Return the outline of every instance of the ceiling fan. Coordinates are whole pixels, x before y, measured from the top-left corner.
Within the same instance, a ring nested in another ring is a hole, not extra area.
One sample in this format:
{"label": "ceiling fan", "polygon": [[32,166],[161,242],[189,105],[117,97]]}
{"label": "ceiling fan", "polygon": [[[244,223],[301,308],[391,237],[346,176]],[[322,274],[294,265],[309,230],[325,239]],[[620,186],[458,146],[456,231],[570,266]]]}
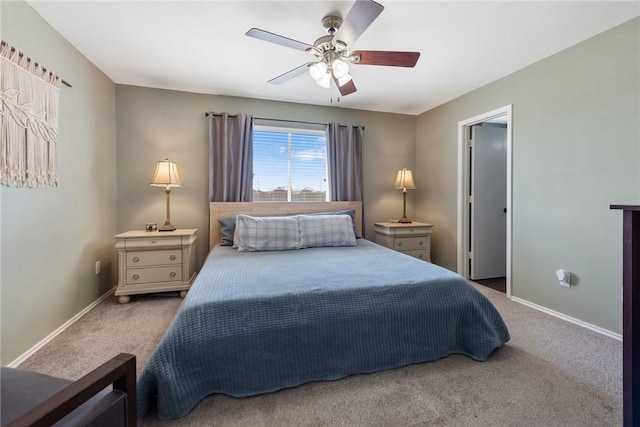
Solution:
{"label": "ceiling fan", "polygon": [[381,13],[385,8],[372,0],[356,0],[343,22],[341,16],[330,15],[323,18],[321,22],[328,34],[317,39],[312,45],[289,38],[257,28],[251,28],[246,34],[247,36],[288,47],[312,53],[317,60],[306,63],[268,81],[272,84],[279,84],[308,72],[318,85],[327,88],[334,82],[342,96],[354,93],[357,89],[349,72],[349,64],[407,67],[415,67],[421,52],[354,50],[350,49],[352,45]]}

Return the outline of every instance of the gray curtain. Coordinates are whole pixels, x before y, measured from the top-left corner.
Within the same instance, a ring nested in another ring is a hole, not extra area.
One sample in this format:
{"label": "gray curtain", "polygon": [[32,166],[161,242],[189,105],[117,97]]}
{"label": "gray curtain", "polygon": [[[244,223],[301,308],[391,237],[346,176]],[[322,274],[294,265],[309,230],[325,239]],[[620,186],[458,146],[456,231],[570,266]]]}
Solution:
{"label": "gray curtain", "polygon": [[252,201],[253,161],[253,116],[244,114],[231,115],[227,113],[218,114],[209,112],[209,200],[217,202],[229,202]]}
{"label": "gray curtain", "polygon": [[329,123],[327,127],[327,151],[328,177],[331,200],[336,201],[362,201],[363,190],[362,169],[362,140],[363,128],[359,126],[343,125],[335,123]]}

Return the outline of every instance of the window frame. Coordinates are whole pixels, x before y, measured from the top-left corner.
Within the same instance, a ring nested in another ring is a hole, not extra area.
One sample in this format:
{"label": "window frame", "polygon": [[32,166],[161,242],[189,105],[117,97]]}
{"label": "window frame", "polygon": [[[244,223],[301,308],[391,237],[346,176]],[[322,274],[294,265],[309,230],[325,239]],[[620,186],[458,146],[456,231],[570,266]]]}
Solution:
{"label": "window frame", "polygon": [[[292,158],[291,154],[292,134],[298,134],[322,136],[325,140],[325,148],[326,150],[326,125],[310,123],[278,121],[270,120],[268,121],[255,119],[253,127],[254,135],[256,131],[262,132],[287,133],[287,165],[288,169],[286,186],[287,190],[287,201],[282,200],[278,202],[295,203],[293,196],[293,183],[291,177],[291,170]],[[329,167],[328,162],[328,158],[325,151],[325,158],[324,179],[327,184],[324,192],[325,196],[324,201],[330,201],[330,192],[328,184],[328,171]],[[254,188],[252,183],[252,192],[254,196],[259,189]],[[253,161],[255,166],[255,145],[253,145],[254,153],[254,157]],[[253,199],[258,203],[263,203],[269,201],[260,201]],[[252,137],[252,145],[256,141]],[[253,176],[255,179],[255,170]]]}

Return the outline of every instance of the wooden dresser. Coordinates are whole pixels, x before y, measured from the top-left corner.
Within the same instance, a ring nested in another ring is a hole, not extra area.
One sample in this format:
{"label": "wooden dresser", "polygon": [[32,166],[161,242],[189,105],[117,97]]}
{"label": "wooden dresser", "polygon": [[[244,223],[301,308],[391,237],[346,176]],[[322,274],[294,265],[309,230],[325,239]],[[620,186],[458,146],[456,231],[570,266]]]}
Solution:
{"label": "wooden dresser", "polygon": [[640,205],[611,205],[610,209],[623,210],[623,240],[623,301],[622,305],[623,341],[623,427],[640,427],[640,421]]}
{"label": "wooden dresser", "polygon": [[430,249],[430,238],[433,226],[429,224],[417,222],[406,223],[392,222],[380,222],[375,223],[376,243],[389,248],[426,261],[431,262]]}
{"label": "wooden dresser", "polygon": [[117,241],[115,247],[118,253],[118,286],[115,293],[121,303],[128,303],[131,295],[157,292],[176,291],[181,291],[180,296],[184,297],[195,276],[195,257],[196,249],[194,245],[197,229],[179,229],[171,232],[149,232],[136,230],[123,233],[114,236]]}

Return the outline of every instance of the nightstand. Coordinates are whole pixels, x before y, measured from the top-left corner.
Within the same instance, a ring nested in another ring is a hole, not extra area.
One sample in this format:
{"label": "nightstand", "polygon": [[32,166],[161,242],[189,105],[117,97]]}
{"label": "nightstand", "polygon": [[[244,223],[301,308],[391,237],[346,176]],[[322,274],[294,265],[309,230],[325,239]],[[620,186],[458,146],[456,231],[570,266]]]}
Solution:
{"label": "nightstand", "polygon": [[171,232],[162,232],[130,231],[113,236],[117,240],[115,247],[118,253],[118,286],[114,294],[119,297],[119,303],[128,303],[131,295],[158,292],[181,291],[180,296],[184,297],[195,276],[196,249],[194,243],[197,238],[196,233],[198,229],[178,229]]}
{"label": "nightstand", "polygon": [[390,222],[375,223],[376,243],[389,248],[426,261],[431,262],[430,251],[430,238],[433,226],[429,224],[417,222],[406,223]]}

